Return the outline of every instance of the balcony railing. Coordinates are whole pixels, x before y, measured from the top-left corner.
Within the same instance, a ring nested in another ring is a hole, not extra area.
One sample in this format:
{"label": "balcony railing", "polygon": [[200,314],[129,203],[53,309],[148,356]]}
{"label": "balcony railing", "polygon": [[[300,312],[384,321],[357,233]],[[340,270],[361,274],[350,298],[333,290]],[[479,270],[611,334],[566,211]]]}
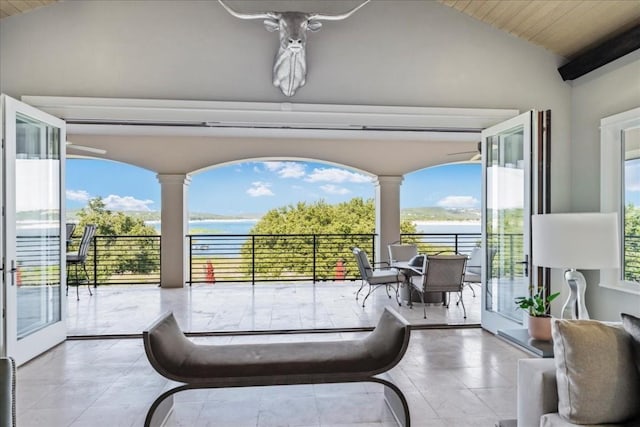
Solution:
{"label": "balcony railing", "polygon": [[[375,260],[375,234],[239,235],[218,234],[214,235],[188,235],[189,259],[189,283],[295,281],[328,281],[354,280],[360,277],[350,248],[357,246],[363,249]],[[156,284],[160,282],[160,235],[148,236],[95,236],[90,249],[86,265],[90,282],[96,285],[125,284]],[[53,284],[57,283],[59,237],[52,236],[43,243],[42,237],[19,236],[17,249],[18,271],[16,282],[20,285]],[[431,254],[444,251],[453,251],[468,255],[474,247],[480,244],[480,233],[417,233],[401,235],[401,242],[418,244],[419,252]],[[522,274],[522,236],[512,235],[503,240],[491,269],[493,278]],[[640,236],[628,234],[625,238],[625,280],[640,281]],[[75,269],[71,268],[68,274],[74,281]],[[72,244],[68,249],[72,252],[78,249]]]}
{"label": "balcony railing", "polygon": [[188,240],[190,251],[189,283],[242,282],[297,281],[313,281],[355,280],[359,275],[351,247],[358,246],[374,257],[375,234],[306,234],[284,235],[212,235],[189,235]]}
{"label": "balcony railing", "polygon": [[[144,236],[140,235],[130,236],[108,236],[96,235],[93,239],[85,265],[89,275],[89,281],[95,285],[154,284],[160,283],[160,235]],[[76,271],[75,267],[70,267],[68,273],[70,281],[75,280]],[[77,273],[82,280],[85,273],[80,266]],[[78,247],[72,244],[69,248],[69,252],[76,252]],[[80,237],[73,241],[79,243]]]}

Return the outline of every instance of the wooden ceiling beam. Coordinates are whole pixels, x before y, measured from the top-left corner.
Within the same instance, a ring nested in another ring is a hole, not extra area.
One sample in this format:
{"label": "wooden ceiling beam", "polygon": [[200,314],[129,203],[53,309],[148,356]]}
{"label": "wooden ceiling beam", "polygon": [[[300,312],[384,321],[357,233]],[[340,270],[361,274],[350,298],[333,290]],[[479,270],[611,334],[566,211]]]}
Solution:
{"label": "wooden ceiling beam", "polygon": [[564,81],[576,79],[633,51],[640,49],[640,24],[628,30],[617,36],[602,43],[572,60],[566,64],[557,68]]}

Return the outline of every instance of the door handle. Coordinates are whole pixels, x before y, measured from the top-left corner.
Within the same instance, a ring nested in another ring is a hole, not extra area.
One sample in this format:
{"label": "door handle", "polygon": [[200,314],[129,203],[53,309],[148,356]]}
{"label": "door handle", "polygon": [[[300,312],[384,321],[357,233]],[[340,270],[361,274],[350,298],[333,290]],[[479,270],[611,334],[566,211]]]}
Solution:
{"label": "door handle", "polygon": [[17,270],[16,266],[15,265],[15,260],[12,260],[11,263],[11,267],[9,271],[9,272],[11,275],[11,286],[15,286],[15,277]]}
{"label": "door handle", "polygon": [[523,265],[524,269],[524,276],[529,276],[529,254],[525,255],[525,260],[520,262],[519,263]]}

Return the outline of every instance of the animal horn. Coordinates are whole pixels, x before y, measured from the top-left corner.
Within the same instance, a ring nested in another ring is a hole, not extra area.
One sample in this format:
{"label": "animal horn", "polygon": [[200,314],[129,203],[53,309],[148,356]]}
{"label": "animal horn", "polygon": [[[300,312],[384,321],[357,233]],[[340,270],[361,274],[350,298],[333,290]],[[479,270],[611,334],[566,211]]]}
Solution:
{"label": "animal horn", "polygon": [[269,12],[263,13],[240,13],[234,10],[227,5],[221,0],[217,1],[233,16],[240,19],[250,20],[251,19],[274,19],[275,15]]}
{"label": "animal horn", "polygon": [[365,0],[365,1],[351,10],[345,13],[336,15],[312,14],[308,20],[319,20],[336,21],[343,20],[349,17],[358,10],[372,0]]}

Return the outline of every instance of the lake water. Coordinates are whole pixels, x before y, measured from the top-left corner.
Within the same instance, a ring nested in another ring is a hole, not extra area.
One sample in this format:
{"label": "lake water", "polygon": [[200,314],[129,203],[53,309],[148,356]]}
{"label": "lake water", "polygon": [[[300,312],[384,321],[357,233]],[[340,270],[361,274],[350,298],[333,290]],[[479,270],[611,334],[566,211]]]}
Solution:
{"label": "lake water", "polygon": [[[189,234],[249,234],[251,228],[256,224],[258,220],[200,220],[198,221],[189,221]],[[416,226],[418,233],[445,233],[449,234],[458,233],[480,233],[481,229],[480,223],[450,222],[418,222]],[[154,227],[160,233],[160,222],[150,222],[147,224]]]}

